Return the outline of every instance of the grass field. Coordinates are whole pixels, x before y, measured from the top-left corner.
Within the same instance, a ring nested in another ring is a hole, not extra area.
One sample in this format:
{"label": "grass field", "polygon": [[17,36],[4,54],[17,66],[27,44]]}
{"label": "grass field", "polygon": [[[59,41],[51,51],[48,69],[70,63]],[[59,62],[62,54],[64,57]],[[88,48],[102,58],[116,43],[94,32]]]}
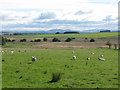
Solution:
{"label": "grass field", "polygon": [[23,38],[28,37],[78,37],[82,38],[89,37],[87,38],[91,37],[96,38],[103,37],[107,37],[118,36],[118,32],[107,32],[105,33],[89,33],[75,34],[51,34],[37,35],[23,35],[11,36],[14,37],[25,37]]}
{"label": "grass field", "polygon": [[[4,52],[2,54],[2,87],[5,88],[118,88],[119,83],[118,80],[118,75],[119,77],[118,70],[118,50],[114,50],[114,48],[110,49],[106,47],[102,48],[98,47],[105,44],[104,42],[109,39],[115,43],[117,42],[117,39],[112,37],[108,38],[110,36],[114,36],[118,34],[116,33],[113,34],[109,33],[100,33],[97,37],[98,32],[93,34],[88,34],[91,37],[95,37],[92,35],[96,35],[96,36],[94,36],[99,38],[104,36],[105,38],[104,34],[108,36],[104,39],[106,40],[101,41],[101,39],[96,39],[96,42],[93,42],[93,43],[81,41],[82,40],[79,36],[79,43],[77,40],[70,42],[64,43],[66,42],[37,42],[39,43],[31,42],[11,42],[6,44],[3,48]],[[61,73],[61,78],[58,82],[50,83],[52,79],[52,73]],[[38,60],[34,62],[31,61],[31,56],[35,56]],[[105,61],[101,61],[97,59],[102,56],[100,55],[104,55]],[[86,48],[85,47],[81,48],[82,47],[71,47],[75,45],[78,46],[82,45],[83,46],[90,46]],[[75,55],[78,59],[74,60],[73,61],[72,57]],[[16,38],[18,39],[22,37],[20,36],[14,37],[14,36],[10,38]],[[88,57],[92,58],[91,59],[87,61],[86,58]],[[69,46],[67,47],[57,47],[62,45],[65,46]],[[81,34],[82,37],[85,37],[86,34]],[[14,50],[14,53],[11,53],[11,50]],[[34,39],[34,36],[30,36],[31,38],[33,37]],[[94,52],[96,54],[91,54]],[[78,36],[76,35],[77,38],[79,35],[78,33]],[[100,45],[95,45],[98,44]],[[91,47],[94,46],[96,47]]]}
{"label": "grass field", "polygon": [[[14,53],[12,55],[10,52],[11,48],[3,50],[7,51],[3,53],[3,58],[4,62],[2,62],[3,66],[3,88],[33,88],[31,87],[38,88],[98,88],[117,88],[118,86],[118,56],[117,58],[118,53],[116,50],[104,49],[99,49],[101,48],[95,49],[74,49],[75,53],[74,54],[72,53],[72,49],[67,49],[69,48],[63,49],[21,49],[14,49]],[[51,80],[53,72],[59,72],[63,73],[61,80],[55,83],[47,83]],[[31,60],[31,56],[36,56],[38,60],[31,64],[27,64],[32,61]],[[98,57],[103,54],[106,61],[100,61],[99,62]],[[78,56],[76,61],[72,60],[72,59],[73,54],[74,55]],[[91,60],[87,61],[88,63],[86,66],[86,60],[87,56],[91,58]],[[20,76],[24,77],[20,79],[19,78]],[[20,71],[17,74],[16,71]],[[20,50],[22,52],[17,52]],[[91,54],[93,52],[96,54]],[[26,51],[26,52],[23,51],[27,50]]]}

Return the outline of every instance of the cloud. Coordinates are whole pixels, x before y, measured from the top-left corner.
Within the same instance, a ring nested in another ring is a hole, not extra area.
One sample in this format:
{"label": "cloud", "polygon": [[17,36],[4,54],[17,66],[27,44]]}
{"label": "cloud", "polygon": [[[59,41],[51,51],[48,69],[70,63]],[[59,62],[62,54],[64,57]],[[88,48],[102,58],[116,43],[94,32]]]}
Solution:
{"label": "cloud", "polygon": [[[45,0],[24,0],[24,2],[23,2],[16,0],[12,0],[13,2],[6,0],[2,0],[4,1],[0,1],[1,2],[7,7],[2,9],[4,10],[0,10],[0,13],[1,23],[3,26],[3,30],[22,30],[20,29],[29,30],[48,30],[52,28],[56,28],[80,30],[86,29],[101,28],[115,29],[117,26],[117,19],[118,15],[117,4],[115,4],[115,5],[111,3],[108,4],[104,3],[109,1],[107,0],[108,1],[103,0],[99,2],[94,0],[85,0],[83,3],[83,0],[49,0],[51,1]],[[9,6],[9,10],[8,8]]]}
{"label": "cloud", "polygon": [[46,19],[52,19],[56,17],[56,14],[53,12],[43,12],[43,14],[42,12],[38,18],[36,18],[37,20]]}
{"label": "cloud", "polygon": [[118,20],[117,16],[116,18],[111,17],[113,16],[111,15],[109,15],[105,17],[106,18],[102,20],[105,21],[113,21]]}
{"label": "cloud", "polygon": [[84,4],[88,3],[87,4],[91,3],[98,4],[117,4],[119,0],[23,0],[25,1],[21,0],[0,0],[0,8],[5,9],[20,9],[20,8],[24,9],[22,8],[27,9],[76,9],[82,6],[85,6],[82,4]]}
{"label": "cloud", "polygon": [[103,21],[99,22],[101,21],[84,21],[70,20],[52,20],[47,22],[45,21],[41,22],[37,21],[32,22],[35,23],[43,24],[41,23],[46,24],[65,24],[63,25],[68,24],[72,24],[70,25],[77,24],[98,24],[102,22]]}
{"label": "cloud", "polygon": [[74,14],[77,15],[82,15],[92,13],[92,11],[90,11],[86,12],[81,10],[79,11],[78,11]]}

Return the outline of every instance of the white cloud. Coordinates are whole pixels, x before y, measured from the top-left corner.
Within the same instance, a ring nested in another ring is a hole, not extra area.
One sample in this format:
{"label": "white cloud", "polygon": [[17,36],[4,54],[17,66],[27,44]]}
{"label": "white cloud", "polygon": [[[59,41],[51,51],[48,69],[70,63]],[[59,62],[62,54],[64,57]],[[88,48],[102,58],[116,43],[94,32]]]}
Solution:
{"label": "white cloud", "polygon": [[[101,27],[106,28],[113,29],[117,27],[117,22],[116,18],[118,17],[118,9],[117,0],[109,0],[110,1],[108,4],[108,0],[102,0],[100,2],[96,0],[54,0],[22,0],[24,1],[16,0],[3,0],[1,1],[0,2],[0,8],[1,6],[0,14],[1,24],[3,25],[4,29],[9,29],[14,30],[20,28],[19,31],[20,29],[29,30],[48,30],[52,28],[58,28],[71,29],[78,30],[95,28],[99,28]],[[112,25],[108,27],[106,26],[108,26],[107,24]],[[23,26],[23,27],[20,25],[21,23]],[[18,28],[15,26],[18,25]],[[111,16],[108,18],[106,17]],[[114,2],[114,4],[111,3]],[[12,27],[10,26],[11,24],[12,26]],[[109,18],[109,23],[108,21]],[[103,21],[104,19],[104,23]]]}

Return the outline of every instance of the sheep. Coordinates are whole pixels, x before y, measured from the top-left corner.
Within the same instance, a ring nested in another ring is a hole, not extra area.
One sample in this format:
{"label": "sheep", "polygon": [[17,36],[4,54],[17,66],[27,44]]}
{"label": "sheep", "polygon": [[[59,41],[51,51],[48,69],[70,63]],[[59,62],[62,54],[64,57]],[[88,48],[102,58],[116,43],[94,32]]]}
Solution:
{"label": "sheep", "polygon": [[73,56],[73,60],[76,60],[76,56]]}
{"label": "sheep", "polygon": [[1,52],[3,53],[5,51],[1,50],[3,51],[0,51]]}
{"label": "sheep", "polygon": [[90,58],[86,58],[86,60],[90,60]]}
{"label": "sheep", "polygon": [[99,60],[104,61],[106,60],[103,58],[98,58]]}
{"label": "sheep", "polygon": [[93,52],[92,54],[94,54]]}
{"label": "sheep", "polygon": [[33,62],[37,60],[36,57],[32,56],[31,58]]}
{"label": "sheep", "polygon": [[11,53],[14,53],[13,49],[12,51],[11,49]]}

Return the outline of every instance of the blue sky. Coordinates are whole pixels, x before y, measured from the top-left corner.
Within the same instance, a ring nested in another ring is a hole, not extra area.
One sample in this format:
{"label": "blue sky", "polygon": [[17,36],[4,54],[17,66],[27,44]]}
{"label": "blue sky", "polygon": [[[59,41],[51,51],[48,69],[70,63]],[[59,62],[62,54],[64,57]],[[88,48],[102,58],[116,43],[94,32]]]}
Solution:
{"label": "blue sky", "polygon": [[44,30],[46,31],[52,29],[67,29],[80,31],[84,30],[97,29],[104,29],[117,30],[118,28],[118,1],[120,0],[1,0],[0,3],[0,17],[2,28],[0,28],[4,31],[18,31],[23,30],[32,31]]}

